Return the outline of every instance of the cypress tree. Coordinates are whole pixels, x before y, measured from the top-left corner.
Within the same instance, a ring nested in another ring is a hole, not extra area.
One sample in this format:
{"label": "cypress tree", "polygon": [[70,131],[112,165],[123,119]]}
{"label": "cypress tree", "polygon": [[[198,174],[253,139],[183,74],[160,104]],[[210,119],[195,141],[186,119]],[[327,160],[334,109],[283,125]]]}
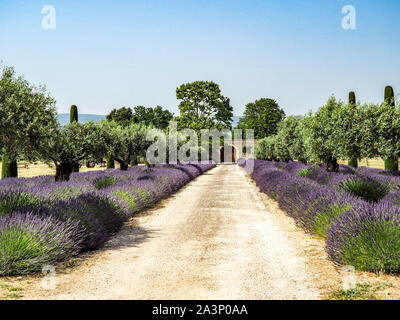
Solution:
{"label": "cypress tree", "polygon": [[1,178],[16,177],[18,176],[18,172],[17,161],[10,161],[6,153],[4,152],[3,151],[2,158],[2,163]]}
{"label": "cypress tree", "polygon": [[[397,157],[386,159],[384,160],[385,170],[398,171],[399,167],[398,166],[398,158]],[[386,86],[385,89],[385,97],[384,95],[385,100],[388,104],[394,107],[395,105],[394,91],[392,87],[390,86]]]}
{"label": "cypress tree", "polygon": [[109,157],[107,157],[106,160],[106,169],[116,168],[115,167],[115,162],[113,158]]}
{"label": "cypress tree", "polygon": [[[76,105],[72,105],[70,109],[70,123],[77,122],[78,122],[78,110]],[[77,162],[75,162],[73,166],[73,171],[71,172],[79,172],[79,163]]]}
{"label": "cypress tree", "polygon": [[[353,91],[349,92],[349,105],[351,105],[353,110],[355,111],[356,105],[356,98],[355,93],[356,92]],[[356,158],[352,158],[348,160],[348,165],[357,168],[358,166],[358,159]]]}
{"label": "cypress tree", "polygon": [[78,122],[78,110],[76,105],[72,105],[70,109],[70,123],[74,122]]}
{"label": "cypress tree", "polygon": [[390,86],[386,86],[385,89],[385,102],[388,102],[391,106],[395,106],[394,93],[394,91],[392,87]]}

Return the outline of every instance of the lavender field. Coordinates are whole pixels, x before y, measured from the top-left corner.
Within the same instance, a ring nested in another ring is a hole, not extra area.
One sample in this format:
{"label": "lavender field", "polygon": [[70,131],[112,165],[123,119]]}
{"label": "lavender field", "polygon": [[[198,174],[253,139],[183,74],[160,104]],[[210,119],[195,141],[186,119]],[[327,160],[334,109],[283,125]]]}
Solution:
{"label": "lavender field", "polygon": [[14,275],[40,271],[43,266],[67,259],[82,252],[99,248],[133,215],[167,197],[181,188],[190,181],[216,165],[212,161],[182,165],[158,165],[154,167],[134,166],[125,171],[115,169],[86,173],[74,173],[68,182],[54,182],[54,176],[43,176],[32,178],[9,178],[0,180],[0,275]]}
{"label": "lavender field", "polygon": [[260,190],[279,202],[279,207],[295,220],[296,224],[311,233],[326,238],[326,250],[331,260],[338,264],[351,265],[360,270],[378,272],[400,272],[400,176],[395,172],[363,167],[355,168],[341,164],[338,173],[325,171],[324,166],[310,163],[255,160],[254,172],[250,173]]}

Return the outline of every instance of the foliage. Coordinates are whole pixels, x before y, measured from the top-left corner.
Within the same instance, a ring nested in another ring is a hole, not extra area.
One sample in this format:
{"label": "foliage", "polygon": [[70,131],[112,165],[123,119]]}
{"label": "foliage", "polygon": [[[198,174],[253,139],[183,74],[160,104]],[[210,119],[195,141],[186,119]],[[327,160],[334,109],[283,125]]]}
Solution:
{"label": "foliage", "polygon": [[[386,174],[389,172],[376,169],[361,167],[356,169],[348,166],[340,166],[338,173],[326,172],[318,165],[303,164],[299,162],[293,162],[287,163],[256,160],[254,164],[254,170],[251,174],[260,190],[278,201],[279,205],[287,214],[295,219],[296,224],[310,232],[326,238],[328,256],[335,262],[339,264],[353,265],[357,269],[376,272],[400,272],[400,209],[398,205],[400,201],[400,177]],[[354,194],[361,195],[374,201],[365,201]],[[300,177],[298,173],[308,171],[307,177]],[[245,167],[245,162],[240,164]]]}
{"label": "foliage", "polygon": [[78,122],[78,110],[76,105],[72,105],[70,109],[70,123],[74,122]]}
{"label": "foliage", "polygon": [[372,202],[377,202],[387,195],[389,190],[386,186],[371,178],[367,177],[358,177],[356,178],[350,178],[344,181],[340,185],[340,187],[356,196],[357,196],[367,201]]}
{"label": "foliage", "polygon": [[134,114],[135,122],[144,124],[144,125],[153,127],[159,129],[165,129],[168,127],[169,123],[173,118],[173,114],[168,110],[164,110],[160,105],[154,108],[150,108],[152,107],[147,108],[143,106],[136,106],[134,109]]}
{"label": "foliage", "polygon": [[113,121],[117,123],[122,126],[126,126],[130,125],[131,122],[134,121],[134,118],[132,109],[128,107],[123,107],[118,109],[114,109],[106,116],[106,120],[109,121]]}
{"label": "foliage", "polygon": [[351,265],[358,269],[367,271],[380,272],[400,272],[400,227],[399,223],[400,213],[400,208],[383,202],[372,206],[366,204],[353,209],[347,212],[339,219],[335,223],[327,232],[327,251],[332,260],[338,263]]}
{"label": "foliage", "polygon": [[284,111],[280,108],[278,104],[275,100],[266,98],[263,98],[247,104],[243,117],[239,121],[237,128],[245,130],[246,129],[254,129],[254,139],[261,139],[266,137],[277,133],[277,126],[280,121],[285,117]]}
{"label": "foliage", "polygon": [[106,155],[113,158],[120,163],[121,170],[126,170],[131,160],[131,156],[145,156],[146,149],[150,146],[150,142],[146,141],[146,136],[148,128],[142,124],[138,123],[139,124],[131,123],[126,126],[122,126],[113,121],[103,121],[99,123],[98,127],[100,134],[103,147],[104,146]]}
{"label": "foliage", "polygon": [[179,105],[180,115],[176,120],[178,120],[178,124],[181,129],[187,128],[196,130],[216,128],[220,129],[227,128],[231,128],[233,112],[233,108],[230,104],[230,99],[223,96],[219,87],[219,85],[211,81],[197,81],[195,82],[183,84],[175,90],[177,99],[181,101]]}
{"label": "foliage", "polygon": [[304,146],[303,137],[301,129],[301,120],[299,117],[289,116],[277,124],[278,132],[276,136],[275,145],[274,147],[276,156],[283,161],[298,160],[304,162],[307,160],[306,151]]}
{"label": "foliage", "polygon": [[115,168],[115,162],[113,158],[111,157],[107,157],[106,160],[106,169],[110,169]]}
{"label": "foliage", "polygon": [[56,126],[57,122],[56,115],[55,100],[48,95],[45,86],[40,86],[36,87],[31,85],[22,77],[17,77],[13,67],[3,67],[2,74],[0,80],[0,148],[3,148],[10,162],[16,161],[20,156],[27,160],[35,159],[38,155],[37,150],[39,144],[47,139],[50,133]]}
{"label": "foliage", "polygon": [[64,222],[58,220],[51,216],[41,218],[31,213],[15,213],[0,220],[0,275],[5,275],[24,274],[36,271],[40,271],[44,265],[53,263],[63,260],[76,254],[80,249],[79,242],[76,241],[82,231],[78,223],[71,220]]}
{"label": "foliage", "polygon": [[312,173],[312,170],[308,168],[302,168],[304,169],[299,169],[301,170],[297,171],[297,175],[300,177],[306,177]]}
{"label": "foliage", "polygon": [[2,167],[1,170],[1,178],[16,177],[18,176],[18,171],[17,162],[16,160],[10,161],[9,160],[8,156],[4,151],[1,158],[1,163]]}
{"label": "foliage", "polygon": [[73,122],[61,128],[57,128],[51,131],[51,137],[43,141],[40,149],[41,157],[47,161],[52,161],[56,167],[56,180],[69,180],[69,177],[73,170],[74,163],[89,158],[101,160],[104,154],[104,146],[98,127],[92,122],[88,122],[84,124],[77,122]]}
{"label": "foliage", "polygon": [[257,159],[268,160],[276,160],[275,145],[276,140],[276,136],[270,136],[260,140],[256,146],[254,152],[255,152],[255,156]]}
{"label": "foliage", "polygon": [[343,104],[342,102],[338,101],[333,97],[331,97],[324,106],[321,107],[315,114],[309,113],[303,120],[302,125],[305,144],[308,156],[311,161],[327,163],[327,171],[337,171],[339,168],[337,161],[339,154],[337,150],[337,140],[335,134],[335,123],[332,116],[336,109],[342,108]]}

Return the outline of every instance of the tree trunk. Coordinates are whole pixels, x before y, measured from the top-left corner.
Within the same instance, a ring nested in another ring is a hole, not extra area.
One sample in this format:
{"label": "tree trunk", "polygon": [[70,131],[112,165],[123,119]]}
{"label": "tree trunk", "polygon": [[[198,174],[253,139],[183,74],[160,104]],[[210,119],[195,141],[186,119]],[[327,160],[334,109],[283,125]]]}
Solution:
{"label": "tree trunk", "polygon": [[74,164],[69,162],[61,162],[60,164],[56,165],[56,170],[55,181],[69,181],[71,173],[72,173],[74,168]]}
{"label": "tree trunk", "polygon": [[79,162],[77,161],[78,162],[74,162],[73,167],[73,171],[71,172],[79,172]]}
{"label": "tree trunk", "polygon": [[10,161],[6,153],[3,153],[2,158],[2,169],[1,178],[17,177],[18,175],[17,161]]}
{"label": "tree trunk", "polygon": [[339,165],[336,157],[332,156],[327,162],[326,171],[329,172],[338,172],[339,170]]}
{"label": "tree trunk", "polygon": [[122,162],[121,160],[120,165],[120,170],[126,171],[127,169],[128,171],[128,163]]}

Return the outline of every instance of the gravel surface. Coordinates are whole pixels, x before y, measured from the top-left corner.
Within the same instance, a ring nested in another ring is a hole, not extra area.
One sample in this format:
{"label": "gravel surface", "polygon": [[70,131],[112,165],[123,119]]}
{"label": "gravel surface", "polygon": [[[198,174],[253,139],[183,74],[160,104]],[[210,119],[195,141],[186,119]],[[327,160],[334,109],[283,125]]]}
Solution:
{"label": "gravel surface", "polygon": [[244,170],[236,165],[221,165],[207,172],[193,181],[169,199],[163,201],[156,207],[135,218],[128,224],[101,250],[89,256],[86,261],[68,272],[56,274],[56,288],[52,290],[42,290],[39,280],[25,295],[23,299],[318,299],[320,296],[307,269],[304,259],[299,253],[294,242],[277,222],[278,216],[265,206],[260,194],[254,185],[246,178]]}

